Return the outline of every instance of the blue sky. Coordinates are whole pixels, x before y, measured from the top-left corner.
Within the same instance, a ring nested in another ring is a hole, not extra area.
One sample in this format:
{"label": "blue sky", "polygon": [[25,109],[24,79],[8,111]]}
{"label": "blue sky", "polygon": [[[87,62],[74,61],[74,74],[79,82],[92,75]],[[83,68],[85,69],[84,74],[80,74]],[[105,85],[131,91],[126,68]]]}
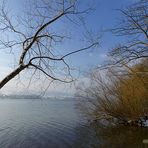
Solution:
{"label": "blue sky", "polygon": [[[86,24],[87,28],[97,33],[97,35],[102,37],[99,40],[100,44],[99,48],[93,50],[93,52],[89,50],[90,51],[80,53],[69,57],[67,60],[72,66],[79,68],[83,71],[85,71],[92,67],[92,66],[99,65],[105,60],[106,55],[107,51],[113,47],[118,43],[119,43],[123,42],[125,38],[121,37],[117,37],[112,34],[109,32],[102,32],[102,30],[104,30],[112,28],[118,23],[118,20],[121,16],[120,12],[116,10],[122,8],[123,8],[134,2],[134,0],[94,0],[95,10],[90,13],[86,18]],[[9,52],[6,51],[1,49],[0,52],[0,79],[1,79],[14,68],[16,64],[17,58],[15,59],[13,55],[9,55]],[[25,0],[7,0],[7,4],[8,4],[11,11],[17,14],[21,14],[22,13],[22,9],[24,9]],[[61,49],[66,47],[71,48],[71,50],[75,49],[80,46],[81,47],[82,43],[78,41],[77,36],[77,32],[74,32],[74,37],[77,41],[77,43],[70,42],[69,46],[66,45],[60,46]],[[9,86],[9,84],[5,86],[5,88],[1,91],[10,91],[15,90],[13,89],[17,86],[11,83]],[[65,85],[61,84],[57,89],[58,92],[63,91],[64,88],[65,89]],[[79,33],[79,28],[81,31],[82,27],[76,26],[71,26],[76,28]],[[93,0],[87,0],[82,2],[85,3],[85,4],[89,2],[93,2]],[[55,86],[51,87],[52,92],[55,88]],[[62,23],[60,24],[61,23],[57,24],[61,27]],[[68,88],[67,86],[67,90],[70,90],[69,86]],[[3,1],[1,0],[0,0],[1,3]],[[19,88],[21,88],[20,85]],[[83,8],[83,3],[82,5]]]}

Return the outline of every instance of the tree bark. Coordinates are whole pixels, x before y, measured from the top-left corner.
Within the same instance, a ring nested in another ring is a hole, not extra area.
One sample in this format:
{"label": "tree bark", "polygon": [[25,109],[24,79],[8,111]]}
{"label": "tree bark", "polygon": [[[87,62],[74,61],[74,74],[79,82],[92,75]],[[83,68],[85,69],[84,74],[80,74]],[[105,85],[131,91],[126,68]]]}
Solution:
{"label": "tree bark", "polygon": [[16,69],[4,78],[0,83],[0,89],[9,81],[15,77],[17,75],[23,70],[28,67],[25,65],[19,65]]}

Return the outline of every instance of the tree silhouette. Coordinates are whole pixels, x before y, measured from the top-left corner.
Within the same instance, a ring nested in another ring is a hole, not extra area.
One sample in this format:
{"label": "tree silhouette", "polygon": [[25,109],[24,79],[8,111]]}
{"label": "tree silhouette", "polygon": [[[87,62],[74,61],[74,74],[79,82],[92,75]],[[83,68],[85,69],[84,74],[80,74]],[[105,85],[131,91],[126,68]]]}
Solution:
{"label": "tree silhouette", "polygon": [[[0,32],[3,34],[0,41],[0,46],[2,49],[6,48],[13,52],[16,48],[19,49],[18,66],[0,82],[0,89],[12,79],[25,69],[29,69],[34,70],[33,77],[38,70],[53,81],[55,80],[68,83],[74,80],[71,75],[71,71],[70,66],[65,59],[69,56],[76,53],[89,49],[98,45],[98,42],[93,42],[95,41],[90,42],[82,48],[74,50],[70,50],[66,54],[62,54],[58,55],[56,51],[55,53],[54,46],[61,45],[61,47],[64,41],[68,38],[66,34],[59,32],[52,32],[53,24],[58,23],[62,20],[66,21],[70,21],[72,23],[77,23],[78,18],[82,18],[82,16],[87,14],[91,9],[80,10],[79,5],[77,0],[52,0],[48,1],[42,0],[33,1],[28,3],[28,7],[25,13],[25,15],[21,16],[17,19],[9,16],[9,11],[6,5],[6,2],[4,1],[1,7],[0,18]],[[55,70],[57,66],[51,63],[55,63],[57,62],[63,64],[63,68],[66,72],[65,77],[60,77],[56,75],[57,71]]]}

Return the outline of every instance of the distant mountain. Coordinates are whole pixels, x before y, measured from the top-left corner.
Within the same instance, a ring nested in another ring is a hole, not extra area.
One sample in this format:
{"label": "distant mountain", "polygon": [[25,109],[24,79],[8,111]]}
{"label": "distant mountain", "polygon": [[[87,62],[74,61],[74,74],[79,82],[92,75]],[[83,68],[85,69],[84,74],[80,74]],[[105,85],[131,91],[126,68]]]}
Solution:
{"label": "distant mountain", "polygon": [[0,94],[0,99],[40,99],[43,97],[36,95],[8,95]]}
{"label": "distant mountain", "polygon": [[8,98],[8,95],[2,94],[0,94],[0,99]]}
{"label": "distant mountain", "polygon": [[16,94],[10,95],[0,94],[0,99],[43,99],[58,100],[68,100],[75,99],[71,96],[43,96],[43,97],[39,95],[17,95],[19,94],[15,95]]}

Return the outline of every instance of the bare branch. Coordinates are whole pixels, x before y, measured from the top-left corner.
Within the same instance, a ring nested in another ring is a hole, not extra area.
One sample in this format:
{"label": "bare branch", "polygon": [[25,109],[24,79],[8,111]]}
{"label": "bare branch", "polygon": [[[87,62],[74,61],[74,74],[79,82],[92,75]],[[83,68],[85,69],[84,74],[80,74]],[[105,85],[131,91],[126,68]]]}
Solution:
{"label": "bare branch", "polygon": [[[12,79],[26,69],[33,69],[36,71],[32,74],[29,85],[33,76],[38,72],[43,74],[51,80],[69,83],[73,81],[73,78],[71,72],[71,68],[66,59],[67,57],[72,55],[95,47],[98,45],[98,41],[91,42],[89,45],[83,48],[75,50],[64,55],[62,53],[58,57],[58,48],[55,52],[54,47],[64,44],[63,43],[64,41],[69,39],[66,34],[56,31],[52,27],[59,21],[63,20],[68,22],[67,17],[74,20],[73,17],[79,15],[87,14],[91,10],[90,8],[83,10],[78,10],[77,5],[77,0],[72,1],[70,0],[62,1],[56,0],[52,3],[45,1],[40,1],[38,3],[35,1],[29,3],[28,10],[23,17],[21,17],[17,20],[13,21],[9,14],[6,10],[6,5],[2,5],[0,16],[0,31],[4,32],[4,36],[0,40],[0,48],[7,48],[12,50],[15,54],[18,49],[17,53],[20,53],[20,55],[16,57],[18,60],[18,67],[5,77],[0,83],[0,89]],[[62,66],[57,67],[57,63],[61,64]],[[59,69],[61,70],[59,73]]]}

